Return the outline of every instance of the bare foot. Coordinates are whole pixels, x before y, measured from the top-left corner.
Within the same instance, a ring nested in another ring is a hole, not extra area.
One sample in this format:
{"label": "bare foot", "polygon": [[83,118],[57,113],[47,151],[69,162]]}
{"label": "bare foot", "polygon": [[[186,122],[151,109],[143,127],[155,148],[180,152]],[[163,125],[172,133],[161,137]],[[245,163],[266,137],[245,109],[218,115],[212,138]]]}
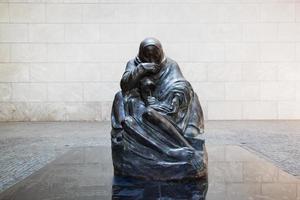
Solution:
{"label": "bare foot", "polygon": [[167,152],[168,155],[172,157],[176,158],[180,160],[186,160],[186,161],[191,159],[194,155],[194,150],[190,148],[186,147],[181,147],[183,148],[169,149]]}

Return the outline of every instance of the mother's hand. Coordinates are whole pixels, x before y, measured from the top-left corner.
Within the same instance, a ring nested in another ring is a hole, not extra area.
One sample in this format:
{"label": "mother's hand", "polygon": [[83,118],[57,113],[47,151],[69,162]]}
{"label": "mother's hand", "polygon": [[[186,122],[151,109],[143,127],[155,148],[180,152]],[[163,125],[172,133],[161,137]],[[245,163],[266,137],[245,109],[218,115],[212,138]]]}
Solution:
{"label": "mother's hand", "polygon": [[148,96],[147,99],[147,101],[149,105],[153,105],[158,103],[158,101],[155,97],[151,96]]}
{"label": "mother's hand", "polygon": [[156,73],[158,72],[160,68],[158,64],[152,63],[142,63],[140,64],[141,66],[145,71],[146,72],[152,73]]}

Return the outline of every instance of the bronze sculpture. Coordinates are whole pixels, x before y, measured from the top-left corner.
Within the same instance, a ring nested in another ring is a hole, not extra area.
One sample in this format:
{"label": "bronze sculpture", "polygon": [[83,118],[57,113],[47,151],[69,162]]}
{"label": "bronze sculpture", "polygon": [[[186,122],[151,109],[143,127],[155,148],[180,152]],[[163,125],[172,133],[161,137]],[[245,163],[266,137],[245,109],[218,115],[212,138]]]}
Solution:
{"label": "bronze sculpture", "polygon": [[138,54],[135,59],[130,60],[127,64],[126,68],[121,80],[121,91],[116,94],[113,103],[111,120],[112,124],[111,138],[113,162],[115,175],[127,176],[152,180],[175,180],[199,178],[205,176],[207,172],[207,155],[204,140],[202,136],[204,125],[203,114],[201,106],[197,96],[189,82],[184,78],[177,63],[172,59],[165,57],[161,43],[156,38],[147,38],[141,42]]}

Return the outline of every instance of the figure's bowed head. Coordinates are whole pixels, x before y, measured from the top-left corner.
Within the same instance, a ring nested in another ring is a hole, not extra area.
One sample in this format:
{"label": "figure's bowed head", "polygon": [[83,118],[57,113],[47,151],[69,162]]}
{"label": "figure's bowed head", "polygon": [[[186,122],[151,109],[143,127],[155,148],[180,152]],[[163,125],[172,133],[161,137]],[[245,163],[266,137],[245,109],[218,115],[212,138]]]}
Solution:
{"label": "figure's bowed head", "polygon": [[144,39],[140,44],[138,56],[139,61],[140,59],[141,64],[145,70],[151,73],[155,73],[158,72],[161,66],[160,64],[162,63],[164,59],[165,59],[163,50],[160,41],[154,38],[149,38],[151,37]]}

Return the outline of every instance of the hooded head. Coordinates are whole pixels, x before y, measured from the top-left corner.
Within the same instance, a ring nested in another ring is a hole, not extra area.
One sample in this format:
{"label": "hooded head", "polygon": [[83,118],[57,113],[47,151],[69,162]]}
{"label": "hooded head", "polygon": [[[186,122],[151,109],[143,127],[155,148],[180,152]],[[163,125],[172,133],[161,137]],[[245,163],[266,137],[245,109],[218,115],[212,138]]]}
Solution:
{"label": "hooded head", "polygon": [[164,53],[160,41],[154,38],[145,38],[140,44],[139,50],[138,57],[141,62],[146,62],[160,64],[164,59]]}

